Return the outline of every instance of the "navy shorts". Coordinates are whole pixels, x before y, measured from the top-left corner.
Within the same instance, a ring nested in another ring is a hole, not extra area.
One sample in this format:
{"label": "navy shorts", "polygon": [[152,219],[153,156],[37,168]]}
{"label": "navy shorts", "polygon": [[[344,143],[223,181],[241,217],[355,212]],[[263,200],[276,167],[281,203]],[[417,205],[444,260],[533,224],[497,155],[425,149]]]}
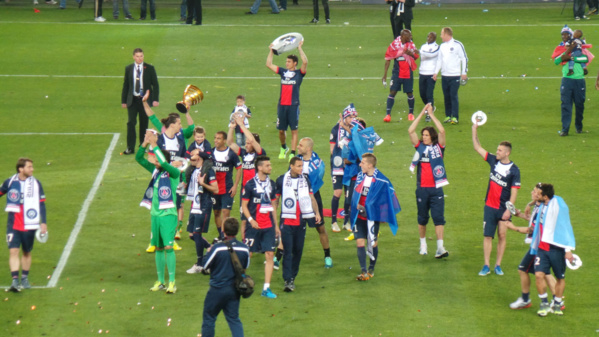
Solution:
{"label": "navy shorts", "polygon": [[526,254],[524,256],[518,267],[518,270],[528,273],[534,274],[535,272],[534,261],[535,263],[535,255],[530,254],[530,250],[528,250]]}
{"label": "navy shorts", "polygon": [[250,224],[248,229],[246,228],[244,243],[250,247],[250,252],[273,252],[276,247],[276,231],[274,227],[259,229],[252,228]]}
{"label": "navy shorts", "polygon": [[187,232],[192,233],[207,233],[209,228],[210,221],[211,215],[211,210],[210,209],[206,210],[202,210],[202,214],[198,214],[190,213],[188,220],[187,228]]}
{"label": "navy shorts", "polygon": [[566,266],[565,259],[565,249],[554,246],[550,246],[550,250],[548,251],[543,250],[539,249],[536,256],[535,263],[535,272],[542,272],[549,276],[550,270],[552,269],[556,279],[564,279],[565,277]]}
{"label": "navy shorts", "polygon": [[219,210],[226,209],[230,210],[232,209],[233,201],[233,197],[229,196],[231,195],[227,193],[220,195],[214,195],[212,196],[213,206],[213,210]]}
{"label": "navy shorts", "polygon": [[335,190],[339,190],[343,189],[343,175],[332,175],[331,180],[332,178],[332,183],[334,191]]}
{"label": "navy shorts", "polygon": [[[368,237],[368,229],[367,220],[363,220],[358,217],[356,220],[356,222],[353,230],[355,239],[367,239]],[[379,240],[378,239],[379,227],[380,223],[377,221],[375,221],[373,226],[371,230],[372,230],[375,237],[375,241]]]}
{"label": "navy shorts", "polygon": [[418,187],[416,190],[416,195],[418,214],[418,224],[425,226],[429,220],[429,212],[430,210],[430,215],[433,219],[434,225],[445,225],[444,210],[444,193],[442,188],[426,187]]}
{"label": "navy shorts", "polygon": [[176,209],[179,210],[182,206],[184,204],[184,200],[181,195],[177,194],[176,197]]}
{"label": "navy shorts", "polygon": [[17,248],[16,249],[22,248],[22,251],[27,253],[32,251],[34,243],[35,235],[36,230],[31,230],[23,231],[15,230],[11,227],[12,228],[7,228],[7,244],[9,249]]}
{"label": "navy shorts", "polygon": [[484,210],[484,221],[483,226],[484,236],[494,238],[496,232],[498,228],[498,221],[502,221],[502,217],[505,210],[499,209],[495,209],[485,205]]}
{"label": "navy shorts", "polygon": [[297,130],[299,125],[299,113],[300,115],[299,105],[291,105],[287,106],[279,104],[277,114],[277,130],[287,130],[288,128],[292,130]]}
{"label": "navy shorts", "polygon": [[413,91],[413,78],[404,79],[400,78],[393,78],[392,80],[391,78],[390,89],[392,91],[399,92],[402,87],[403,87],[403,92],[406,93],[412,93]]}

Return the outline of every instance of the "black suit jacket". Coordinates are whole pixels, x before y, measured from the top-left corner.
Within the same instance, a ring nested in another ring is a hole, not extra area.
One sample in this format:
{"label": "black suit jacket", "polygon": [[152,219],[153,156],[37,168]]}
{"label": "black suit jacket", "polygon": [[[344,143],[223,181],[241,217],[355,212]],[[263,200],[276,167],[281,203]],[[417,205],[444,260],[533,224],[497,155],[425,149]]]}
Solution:
{"label": "black suit jacket", "polygon": [[[401,17],[401,19],[410,20],[414,19],[413,18],[413,13],[412,9],[415,5],[415,0],[406,0],[404,4],[404,13],[403,13],[397,18]],[[396,16],[397,14],[397,8],[398,4],[397,1],[394,5],[394,12]]]}
{"label": "black suit jacket", "polygon": [[[150,95],[148,99],[148,103],[151,107],[154,101],[159,102],[159,86],[157,76],[155,69],[152,65],[145,63],[142,64],[143,70],[143,92],[150,90]],[[134,64],[131,64],[126,67],[125,72],[122,93],[121,103],[131,107],[133,99],[133,92],[135,84],[133,78]]]}

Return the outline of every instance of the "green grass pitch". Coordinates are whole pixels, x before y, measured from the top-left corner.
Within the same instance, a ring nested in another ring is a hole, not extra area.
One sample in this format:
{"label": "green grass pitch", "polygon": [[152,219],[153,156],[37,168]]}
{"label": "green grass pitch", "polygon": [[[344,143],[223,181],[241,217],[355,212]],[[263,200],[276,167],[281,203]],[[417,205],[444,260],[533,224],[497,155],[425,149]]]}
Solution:
{"label": "green grass pitch", "polygon": [[[159,117],[173,111],[187,83],[202,88],[206,99],[191,110],[196,124],[206,127],[210,142],[215,131],[224,130],[237,94],[244,94],[255,116],[250,121],[252,131],[260,133],[263,146],[273,158],[273,178],[285,172],[285,163],[275,158],[279,148],[274,116],[279,92],[278,78],[264,66],[270,41],[281,34],[294,31],[303,33],[309,66],[301,92],[300,137],[313,137],[316,151],[327,162],[327,175],[322,191],[325,207],[330,208],[332,189],[328,175],[328,135],[343,108],[351,102],[386,141],[375,150],[380,168],[394,183],[402,208],[397,236],[392,236],[386,225],[382,227],[376,277],[365,284],[354,281],[359,269],[354,242],[344,242],[345,233],[331,233],[327,222],[334,267],[325,271],[322,250],[315,230],[308,230],[296,293],[284,293],[280,270],[274,273],[271,287],[280,297],[270,301],[257,294],[240,304],[246,336],[597,336],[597,280],[599,259],[592,248],[599,238],[595,228],[597,208],[598,94],[594,88],[595,61],[589,65],[584,133],[560,138],[560,69],[549,59],[564,24],[583,30],[589,44],[599,44],[599,20],[573,21],[570,6],[560,16],[561,4],[451,5],[415,7],[414,42],[420,47],[429,31],[451,26],[457,39],[464,43],[469,59],[469,83],[459,91],[461,124],[447,127],[446,164],[450,185],[445,188],[447,221],[445,244],[451,256],[441,261],[419,254],[413,177],[408,169],[413,152],[407,133],[406,95],[398,94],[390,125],[382,122],[388,90],[381,85],[384,52],[392,39],[386,6],[363,6],[356,3],[330,2],[332,24],[309,25],[313,10],[308,0],[278,15],[271,15],[266,0],[257,16],[244,15],[252,1],[204,0],[204,27],[179,25],[178,2],[158,3],[158,21],[113,21],[111,1],[104,4],[105,24],[93,23],[92,2],[87,1],[80,10],[72,0],[64,11],[42,3],[35,14],[29,0],[0,3],[0,179],[12,176],[17,158],[24,155],[34,159],[35,175],[43,184],[48,200],[49,243],[35,245],[30,279],[36,288],[18,294],[3,293],[0,299],[0,336],[81,336],[107,334],[114,336],[197,336],[201,329],[203,304],[209,277],[184,273],[196,260],[192,241],[181,240],[182,251],[177,252],[177,292],[173,297],[147,291],[156,279],[153,255],[144,252],[149,240],[149,212],[138,205],[150,176],[129,156],[118,155],[125,149],[126,111],[119,106],[123,72],[135,47],[144,48],[146,61],[156,66],[161,88]],[[470,115],[476,110],[485,110],[490,120],[478,130],[482,146],[492,153],[502,139],[513,142],[512,160],[520,167],[523,180],[516,207],[523,208],[536,182],[550,182],[569,205],[579,253],[585,265],[577,271],[567,271],[565,316],[537,318],[538,294],[532,286],[533,308],[515,312],[507,306],[521,294],[517,266],[527,248],[520,233],[510,232],[502,266],[506,275],[476,276],[482,265],[482,215],[489,167],[472,148]],[[109,163],[56,286],[47,288],[108,152]],[[0,287],[10,285],[7,249],[0,249]],[[261,288],[263,280],[263,256],[256,255],[248,271]],[[223,316],[217,320],[217,336],[230,335]],[[444,114],[440,84],[435,91],[439,115]],[[139,17],[139,3],[129,2],[134,17]],[[429,251],[435,248],[434,235],[429,228]],[[114,151],[110,152],[114,134],[120,134]],[[417,111],[423,106],[415,89]],[[275,56],[275,64],[283,65],[285,59]],[[213,223],[208,237],[217,235]],[[239,204],[236,200],[233,213],[237,217]],[[98,133],[68,136],[63,133]]]}

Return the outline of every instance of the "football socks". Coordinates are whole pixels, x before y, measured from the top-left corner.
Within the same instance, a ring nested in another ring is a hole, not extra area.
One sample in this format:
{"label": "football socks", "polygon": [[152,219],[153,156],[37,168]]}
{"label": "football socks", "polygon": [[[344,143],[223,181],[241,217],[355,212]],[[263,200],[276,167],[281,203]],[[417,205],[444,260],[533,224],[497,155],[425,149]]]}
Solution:
{"label": "football socks", "polygon": [[166,283],[165,282],[165,268],[166,258],[164,252],[165,251],[160,250],[155,253],[156,268],[157,268],[158,281],[162,284]]}
{"label": "football socks", "polygon": [[357,247],[357,254],[358,258],[361,268],[362,273],[366,273],[367,272],[366,263],[366,250],[364,246],[360,246],[362,247]]}
{"label": "football socks", "polygon": [[394,104],[394,101],[395,97],[393,96],[388,96],[387,101],[386,110],[386,114],[389,115],[391,114],[392,108]]}
{"label": "football socks", "polygon": [[169,277],[169,282],[171,283],[175,281],[176,258],[176,256],[174,251],[172,248],[166,250],[166,263],[168,271]]}
{"label": "football socks", "polygon": [[408,96],[408,101],[409,113],[413,115],[415,102],[414,100],[414,96],[412,95],[413,96]]}
{"label": "football socks", "polygon": [[338,211],[340,198],[339,197],[333,196],[331,203],[332,217],[332,223],[338,222],[337,221],[337,213]]}

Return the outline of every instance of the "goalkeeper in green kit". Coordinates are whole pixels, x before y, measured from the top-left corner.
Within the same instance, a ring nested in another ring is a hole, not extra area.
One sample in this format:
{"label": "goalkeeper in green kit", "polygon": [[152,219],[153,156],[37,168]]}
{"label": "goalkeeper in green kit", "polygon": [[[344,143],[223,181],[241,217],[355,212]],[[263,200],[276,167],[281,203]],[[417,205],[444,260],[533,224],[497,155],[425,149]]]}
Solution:
{"label": "goalkeeper in green kit", "polygon": [[[143,143],[138,150],[136,156],[136,161],[147,170],[152,173],[152,178],[140,205],[151,210],[151,243],[157,247],[155,256],[158,279],[150,290],[155,291],[165,290],[168,295],[176,292],[175,280],[176,258],[173,248],[175,233],[177,225],[177,212],[175,203],[176,197],[175,192],[180,178],[180,171],[170,164],[170,154],[166,151],[162,151],[157,145],[158,134],[153,130],[147,130]],[[165,285],[165,263],[169,276],[168,289]],[[149,144],[150,152],[147,160],[143,157]]]}

